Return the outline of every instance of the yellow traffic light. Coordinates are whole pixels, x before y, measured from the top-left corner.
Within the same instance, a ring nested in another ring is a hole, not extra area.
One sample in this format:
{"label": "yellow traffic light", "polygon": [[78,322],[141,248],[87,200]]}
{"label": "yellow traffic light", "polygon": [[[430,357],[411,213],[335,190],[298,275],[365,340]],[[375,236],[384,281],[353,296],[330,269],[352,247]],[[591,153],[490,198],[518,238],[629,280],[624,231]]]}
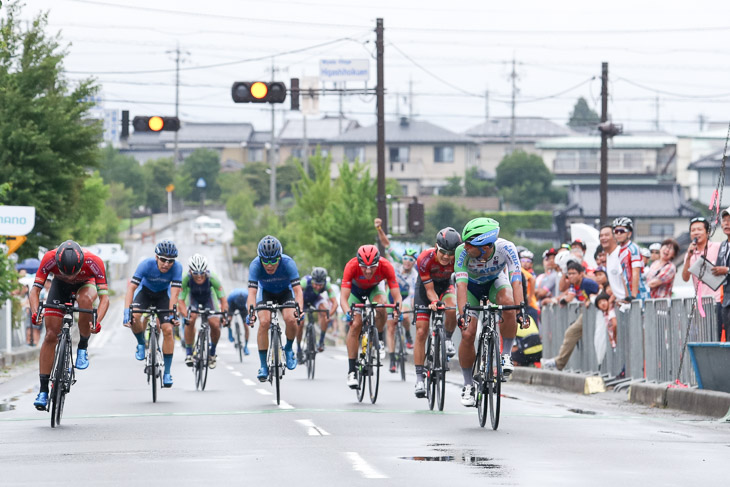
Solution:
{"label": "yellow traffic light", "polygon": [[250,91],[252,96],[257,99],[262,99],[266,97],[268,93],[268,87],[265,83],[261,82],[256,82],[251,85]]}
{"label": "yellow traffic light", "polygon": [[153,116],[149,118],[148,125],[150,130],[157,132],[163,129],[164,127],[164,122],[162,118],[158,116]]}

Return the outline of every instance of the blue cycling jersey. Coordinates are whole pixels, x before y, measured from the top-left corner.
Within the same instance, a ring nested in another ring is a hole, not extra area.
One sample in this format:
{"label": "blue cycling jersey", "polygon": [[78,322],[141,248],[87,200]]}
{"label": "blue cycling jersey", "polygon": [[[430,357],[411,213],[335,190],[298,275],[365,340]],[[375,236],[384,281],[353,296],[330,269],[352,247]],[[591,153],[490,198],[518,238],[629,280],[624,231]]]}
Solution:
{"label": "blue cycling jersey", "polygon": [[251,263],[249,267],[249,287],[258,288],[274,294],[278,294],[290,289],[294,286],[300,285],[300,278],[296,264],[292,258],[283,253],[276,271],[272,274],[268,274],[261,263],[259,257],[256,257]]}
{"label": "blue cycling jersey", "polygon": [[166,290],[169,292],[170,287],[181,287],[182,283],[182,275],[183,269],[181,264],[177,260],[167,272],[163,273],[159,270],[155,257],[151,257],[144,260],[139,264],[132,277],[131,282],[141,287],[144,287],[154,292],[160,292]]}
{"label": "blue cycling jersey", "polygon": [[247,313],[246,304],[248,297],[248,290],[244,288],[236,288],[229,294],[227,298],[229,309],[231,313],[237,309],[244,317]]}

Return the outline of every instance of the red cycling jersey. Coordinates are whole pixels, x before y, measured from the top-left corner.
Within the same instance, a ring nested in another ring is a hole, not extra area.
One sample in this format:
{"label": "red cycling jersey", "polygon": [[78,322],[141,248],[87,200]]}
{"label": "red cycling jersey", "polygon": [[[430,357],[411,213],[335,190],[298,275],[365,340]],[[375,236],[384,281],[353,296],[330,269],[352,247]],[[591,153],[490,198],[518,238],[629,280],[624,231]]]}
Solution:
{"label": "red cycling jersey", "polygon": [[440,264],[436,256],[436,249],[434,248],[424,250],[419,256],[418,255],[416,266],[423,285],[424,284],[434,281],[444,281],[450,279],[454,271],[454,261],[445,266]]}
{"label": "red cycling jersey", "polygon": [[102,260],[97,256],[85,249],[83,250],[84,256],[84,263],[80,271],[75,276],[65,276],[60,273],[55,261],[56,249],[46,252],[42,259],[35,277],[34,286],[42,288],[50,273],[54,273],[54,278],[70,284],[78,284],[82,283],[95,284],[100,295],[107,293],[107,284],[104,265]]}
{"label": "red cycling jersey", "polygon": [[382,281],[385,280],[390,289],[400,289],[393,266],[389,261],[381,257],[379,260],[378,266],[371,279],[366,279],[359,265],[357,258],[353,258],[345,265],[341,287],[344,288],[352,288],[353,284],[360,289],[369,289],[375,286]]}

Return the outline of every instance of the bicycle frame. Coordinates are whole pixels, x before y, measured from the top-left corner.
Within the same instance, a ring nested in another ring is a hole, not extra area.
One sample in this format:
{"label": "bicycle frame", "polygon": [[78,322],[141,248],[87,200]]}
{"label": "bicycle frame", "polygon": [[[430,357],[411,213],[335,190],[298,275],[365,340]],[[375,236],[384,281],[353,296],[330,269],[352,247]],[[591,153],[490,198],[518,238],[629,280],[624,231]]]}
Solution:
{"label": "bicycle frame", "polygon": [[304,355],[307,367],[308,377],[310,379],[314,379],[315,371],[315,361],[317,352],[317,348],[315,344],[317,335],[316,332],[314,313],[326,313],[326,319],[329,320],[329,310],[327,309],[306,308],[304,311],[307,317],[307,321],[305,326],[304,339],[305,340]]}
{"label": "bicycle frame", "polygon": [[209,358],[210,328],[209,319],[213,317],[224,317],[225,313],[211,309],[199,304],[196,312],[189,308],[187,318],[189,324],[195,325],[189,317],[194,313],[200,317],[201,325],[198,331],[194,346],[194,363],[192,368],[194,374],[196,389],[205,390],[207,382],[207,374],[209,366]]}
{"label": "bicycle frame", "polygon": [[364,398],[365,380],[368,380],[368,386],[371,403],[375,403],[377,399],[379,388],[380,366],[380,346],[378,336],[378,332],[375,321],[375,310],[379,308],[390,308],[398,311],[398,306],[394,304],[366,303],[355,303],[352,308],[362,310],[362,326],[358,340],[358,346],[362,345],[362,353],[358,353],[358,360],[359,373],[358,375],[359,385],[356,391],[359,403]]}
{"label": "bicycle frame", "polygon": [[281,329],[279,323],[279,318],[280,310],[289,308],[297,310],[297,314],[299,314],[299,308],[298,304],[275,304],[269,301],[265,304],[252,307],[249,312],[250,314],[259,311],[270,311],[271,317],[269,327],[269,345],[267,355],[267,362],[269,369],[268,381],[276,386],[276,397],[277,405],[280,405],[280,382],[285,372],[285,367],[283,367],[281,340]]}
{"label": "bicycle frame", "polygon": [[160,370],[162,360],[159,340],[160,334],[160,325],[158,319],[158,314],[176,314],[176,306],[171,309],[158,309],[154,306],[146,309],[134,308],[130,306],[130,313],[143,315],[148,314],[146,329],[148,337],[146,345],[145,358],[145,368],[148,384],[151,384],[153,402],[157,401],[157,380],[160,379],[160,387],[162,387],[162,374]]}

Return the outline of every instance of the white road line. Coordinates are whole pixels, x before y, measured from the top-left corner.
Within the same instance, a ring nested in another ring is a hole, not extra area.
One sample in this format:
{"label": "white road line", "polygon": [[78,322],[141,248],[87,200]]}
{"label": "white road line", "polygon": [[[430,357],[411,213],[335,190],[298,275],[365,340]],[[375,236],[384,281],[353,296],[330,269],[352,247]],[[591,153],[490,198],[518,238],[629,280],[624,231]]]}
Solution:
{"label": "white road line", "polygon": [[241,372],[235,371],[231,371],[231,374],[235,376],[240,377],[243,375]]}
{"label": "white road line", "polygon": [[[281,400],[279,405],[278,406],[279,408],[284,409],[294,409],[294,406],[290,405],[290,404],[282,400]],[[275,404],[276,404],[276,401],[275,400],[271,401]]]}
{"label": "white road line", "polygon": [[234,370],[234,367],[230,365],[226,366],[228,370]]}
{"label": "white road line", "polygon": [[256,391],[257,392],[262,395],[271,395],[274,394],[269,391],[264,389],[257,388]]}
{"label": "white road line", "polygon": [[242,381],[246,386],[254,386],[255,384],[255,382],[249,379],[244,378]]}
{"label": "white road line", "polygon": [[315,425],[311,420],[307,419],[301,419],[295,421],[307,428],[307,432],[309,436],[330,436],[330,434],[321,428]]}
{"label": "white road line", "polygon": [[345,456],[352,462],[353,469],[359,472],[366,478],[388,478],[388,477],[378,472],[372,467],[356,452],[344,452]]}

